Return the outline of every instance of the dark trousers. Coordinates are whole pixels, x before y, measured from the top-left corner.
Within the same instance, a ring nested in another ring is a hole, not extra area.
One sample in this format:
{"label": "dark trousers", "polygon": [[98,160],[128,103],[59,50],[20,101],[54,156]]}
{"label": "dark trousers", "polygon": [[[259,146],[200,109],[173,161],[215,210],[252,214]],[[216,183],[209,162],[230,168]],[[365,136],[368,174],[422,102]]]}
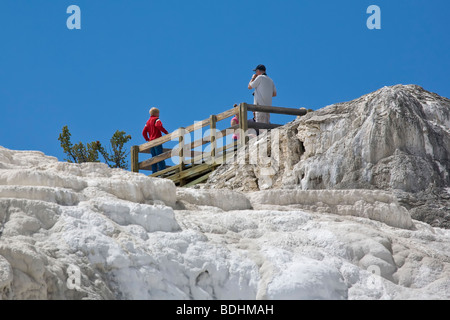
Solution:
{"label": "dark trousers", "polygon": [[[166,169],[166,165],[164,160],[162,161],[152,165],[152,172],[155,173],[158,171],[160,171]],[[155,157],[163,153],[163,146],[161,145],[153,147],[150,150],[152,157]]]}

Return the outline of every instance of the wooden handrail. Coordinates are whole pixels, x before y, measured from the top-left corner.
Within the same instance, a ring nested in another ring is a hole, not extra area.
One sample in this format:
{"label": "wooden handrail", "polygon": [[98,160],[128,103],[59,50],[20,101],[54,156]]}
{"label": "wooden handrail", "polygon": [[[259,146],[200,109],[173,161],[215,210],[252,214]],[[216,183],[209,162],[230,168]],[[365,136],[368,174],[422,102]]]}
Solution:
{"label": "wooden handrail", "polygon": [[178,137],[178,132],[176,131],[173,132],[168,134],[154,140],[148,142],[139,146],[139,152],[142,153],[146,153],[153,147],[160,145],[173,139]]}
{"label": "wooden handrail", "polygon": [[172,151],[170,151],[161,154],[155,157],[153,157],[140,163],[139,164],[139,169],[142,170],[150,170],[152,165],[162,161],[168,159],[172,156]]}
{"label": "wooden handrail", "polygon": [[185,128],[185,133],[189,133],[193,131],[197,130],[209,125],[210,124],[210,120],[208,119],[206,119],[195,123],[194,124],[189,126]]}
{"label": "wooden handrail", "polygon": [[233,116],[239,113],[239,109],[237,108],[233,108],[217,115],[216,114],[217,122],[218,122]]}
{"label": "wooden handrail", "polygon": [[254,105],[248,104],[247,107],[248,111],[261,112],[280,114],[290,115],[301,116],[305,115],[307,113],[306,109],[285,108],[281,107],[269,106]]}
{"label": "wooden handrail", "polygon": [[252,121],[253,120],[248,120],[248,128],[257,129],[274,129],[283,125],[280,124],[264,123],[260,123]]}
{"label": "wooden handrail", "polygon": [[[282,114],[297,116],[301,116],[307,113],[307,109],[284,108],[280,107],[255,105],[243,103],[238,106],[216,115],[212,115],[207,119],[195,123],[185,128],[180,128],[175,131],[156,139],[138,146],[132,146],[131,151],[131,168],[133,172],[139,172],[139,170],[150,170],[152,165],[176,155],[180,157],[180,162],[176,167],[180,177],[184,177],[183,170],[185,166],[185,158],[192,158],[186,162],[194,163],[199,160],[211,159],[215,161],[217,155],[238,145],[243,146],[248,142],[249,138],[246,132],[250,129],[272,129],[282,126],[278,124],[271,124],[259,123],[247,120],[247,115],[248,111]],[[150,153],[151,148],[176,139],[177,137],[179,142],[179,147],[172,149],[163,149],[163,153],[157,156],[139,163],[139,153]],[[203,128],[207,126],[211,126],[211,132],[217,132],[213,136],[205,137],[192,142],[185,144],[184,139],[184,135]],[[234,133],[237,128],[240,132],[239,137],[240,141],[234,141],[230,144],[218,148],[216,138],[222,138]],[[216,130],[216,123],[231,117],[235,115],[239,115],[239,124],[231,126],[226,129],[220,130]],[[209,143],[211,144],[211,152],[206,152],[191,150]],[[174,171],[168,168],[164,172]],[[158,172],[151,176],[158,176]],[[180,180],[181,184],[185,182]]]}

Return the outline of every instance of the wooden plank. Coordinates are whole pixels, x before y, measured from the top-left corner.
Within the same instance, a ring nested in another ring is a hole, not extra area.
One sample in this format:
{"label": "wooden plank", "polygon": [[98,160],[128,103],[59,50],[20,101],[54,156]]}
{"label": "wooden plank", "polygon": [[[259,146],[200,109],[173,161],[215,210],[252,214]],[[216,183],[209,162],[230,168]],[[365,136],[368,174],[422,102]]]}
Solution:
{"label": "wooden plank", "polygon": [[190,182],[183,187],[190,187],[203,182],[207,180],[212,173],[212,171]]}
{"label": "wooden plank", "polygon": [[[139,169],[142,170],[151,170],[151,165],[160,161],[157,160],[161,158],[158,158],[154,157],[139,163]],[[161,154],[157,156],[163,158],[163,155],[171,155],[173,151],[174,152],[176,152],[178,151],[177,147],[176,149],[169,149],[163,148],[164,152]],[[169,157],[164,157],[163,161],[164,160],[165,160],[171,157],[172,156],[167,156]]]}
{"label": "wooden plank", "polygon": [[222,136],[222,137],[226,137],[228,135],[235,133],[234,131],[237,129],[239,129],[239,124],[237,124],[235,125],[230,127],[226,129],[220,131],[220,132]]}
{"label": "wooden plank", "polygon": [[171,180],[175,183],[176,183],[180,180],[179,179],[177,175],[171,175],[169,176],[164,178]]}
{"label": "wooden plank", "polygon": [[176,181],[188,178],[191,176],[194,176],[202,173],[209,170],[213,170],[217,165],[201,164],[203,165],[198,165],[184,171],[176,174],[169,177],[167,178]]}
{"label": "wooden plank", "polygon": [[170,141],[174,138],[178,137],[178,132],[176,131],[169,133],[169,134],[156,139],[146,143],[139,146],[139,152],[142,153],[149,153],[149,150],[153,147],[160,145],[166,142]]}
{"label": "wooden plank", "polygon": [[209,140],[203,138],[201,139],[200,139],[190,143],[191,144],[186,145],[186,148],[184,149],[193,149],[197,147],[202,146],[210,142]]}
{"label": "wooden plank", "polygon": [[233,142],[229,144],[224,146],[217,149],[218,153],[219,153],[232,148],[234,149],[234,147],[238,145],[237,141],[233,141]]}
{"label": "wooden plank", "polygon": [[177,171],[178,169],[178,167],[176,166],[167,166],[167,168],[163,170],[157,172],[150,175],[148,176],[153,177],[158,177],[173,171]]}
{"label": "wooden plank", "polygon": [[193,167],[182,172],[179,172],[167,178],[176,181],[181,179],[186,178],[195,174],[198,174],[204,172],[204,171],[209,169],[210,165],[208,164],[202,164]]}
{"label": "wooden plank", "polygon": [[131,149],[131,171],[134,172],[139,172],[139,146],[132,146]]}
{"label": "wooden plank", "polygon": [[235,108],[228,110],[217,115],[216,116],[217,121],[221,121],[228,118],[233,116],[239,113],[239,108]]}
{"label": "wooden plank", "polygon": [[163,153],[157,156],[139,163],[139,169],[144,170],[151,170],[151,165],[155,164],[166,159],[171,158],[172,154],[172,151],[164,153]]}
{"label": "wooden plank", "polygon": [[205,154],[204,152],[200,151],[191,150],[190,152],[190,156],[188,153],[186,156],[187,158],[188,156],[192,158],[194,157],[201,156]]}
{"label": "wooden plank", "polygon": [[247,107],[248,111],[258,112],[262,112],[280,114],[293,115],[298,116],[302,116],[306,114],[308,110],[304,109],[288,108],[281,107],[269,106],[254,105],[248,104]]}
{"label": "wooden plank", "polygon": [[208,119],[203,120],[193,124],[185,128],[187,134],[191,132],[202,128],[209,125],[210,123],[209,117]]}
{"label": "wooden plank", "polygon": [[274,124],[268,123],[270,124],[264,123],[255,122],[251,120],[249,120],[248,123],[248,128],[259,129],[272,129],[277,128],[283,126],[279,124]]}
{"label": "wooden plank", "polygon": [[[173,149],[167,148],[163,148],[163,153],[167,152],[172,150]],[[149,148],[148,150],[142,151],[140,153],[152,154],[151,153]]]}
{"label": "wooden plank", "polygon": [[[203,153],[203,154],[198,156],[191,159],[190,162],[191,163],[195,165],[199,165],[198,161],[199,162],[203,163],[204,162],[210,162],[211,160],[211,153]],[[237,145],[238,145],[237,141],[236,143],[232,143],[227,145],[216,149],[216,154],[215,159],[218,159],[217,155],[225,150],[231,149],[232,148],[234,149],[235,144]]]}
{"label": "wooden plank", "polygon": [[194,164],[198,164],[199,161],[203,162],[202,163],[209,160],[211,157],[210,153],[203,153],[203,154],[198,156],[191,159],[190,163]]}

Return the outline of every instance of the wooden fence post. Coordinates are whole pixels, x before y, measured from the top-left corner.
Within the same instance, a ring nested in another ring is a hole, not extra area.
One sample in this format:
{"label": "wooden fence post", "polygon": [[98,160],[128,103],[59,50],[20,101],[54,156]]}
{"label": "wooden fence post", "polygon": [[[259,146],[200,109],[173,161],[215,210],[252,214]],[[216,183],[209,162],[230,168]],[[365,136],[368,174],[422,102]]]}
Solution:
{"label": "wooden fence post", "polygon": [[[180,128],[179,129],[179,171],[181,174],[182,170],[183,172],[185,159],[184,148],[184,141],[185,129],[186,128],[182,127]],[[185,184],[185,180],[181,178],[180,182],[180,186],[182,186]]]}
{"label": "wooden fence post", "polygon": [[217,119],[216,115],[211,115],[210,118],[210,137],[211,157],[211,164],[215,164],[216,150],[216,144],[217,146],[216,139],[216,125]]}
{"label": "wooden fence post", "polygon": [[139,172],[139,146],[132,146],[131,149],[131,171],[134,172]]}
{"label": "wooden fence post", "polygon": [[241,103],[239,106],[239,118],[240,136],[240,143],[241,147],[245,147],[245,146],[249,139],[248,138],[248,122],[247,115],[248,111],[246,103]]}

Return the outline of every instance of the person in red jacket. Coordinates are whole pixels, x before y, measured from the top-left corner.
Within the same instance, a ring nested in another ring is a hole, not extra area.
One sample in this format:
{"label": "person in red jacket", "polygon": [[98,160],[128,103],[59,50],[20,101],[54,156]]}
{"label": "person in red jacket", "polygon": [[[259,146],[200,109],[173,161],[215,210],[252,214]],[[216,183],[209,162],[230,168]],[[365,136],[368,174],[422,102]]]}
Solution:
{"label": "person in red jacket", "polygon": [[[154,107],[149,110],[150,117],[145,126],[142,133],[143,136],[146,141],[151,141],[158,138],[162,136],[162,132],[168,135],[168,131],[164,128],[162,123],[159,118],[160,110]],[[165,160],[160,162],[152,165],[152,172],[154,173],[158,171],[164,170],[166,167]],[[163,153],[163,146],[159,145],[151,148],[150,151],[153,158]]]}

